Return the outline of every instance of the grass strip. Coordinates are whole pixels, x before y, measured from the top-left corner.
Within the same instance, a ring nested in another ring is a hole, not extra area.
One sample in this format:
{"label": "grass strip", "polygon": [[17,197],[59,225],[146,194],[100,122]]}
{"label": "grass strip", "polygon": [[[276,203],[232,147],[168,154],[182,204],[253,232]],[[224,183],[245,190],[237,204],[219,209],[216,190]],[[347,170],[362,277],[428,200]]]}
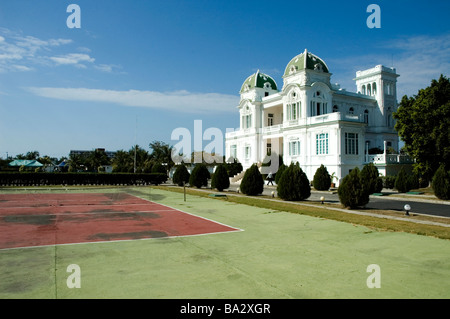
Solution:
{"label": "grass strip", "polygon": [[[205,197],[216,200],[224,200],[236,203],[268,209],[288,212],[292,213],[333,220],[364,226],[381,231],[385,231],[404,232],[421,235],[434,237],[444,239],[450,239],[450,230],[448,227],[426,224],[421,224],[407,221],[383,218],[369,216],[356,214],[352,214],[340,211],[323,208],[318,205],[314,207],[304,205],[300,202],[289,202],[279,199],[275,199],[264,196],[249,196],[233,194],[226,197],[212,197],[208,196],[215,191],[204,189],[198,190],[190,188],[186,188],[186,194],[191,195]],[[174,192],[183,193],[183,188],[179,187],[155,186],[150,187]]]}

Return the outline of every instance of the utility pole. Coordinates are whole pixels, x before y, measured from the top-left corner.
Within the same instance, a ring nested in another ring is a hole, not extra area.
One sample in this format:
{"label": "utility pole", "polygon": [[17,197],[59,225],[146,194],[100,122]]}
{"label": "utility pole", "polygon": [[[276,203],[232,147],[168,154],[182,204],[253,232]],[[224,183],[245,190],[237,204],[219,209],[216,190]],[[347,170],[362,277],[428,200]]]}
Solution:
{"label": "utility pole", "polygon": [[137,116],[136,114],[136,118],[135,133],[135,141],[134,145],[135,143],[134,149],[135,147],[134,154],[134,172],[135,174],[137,170],[136,165],[137,149]]}

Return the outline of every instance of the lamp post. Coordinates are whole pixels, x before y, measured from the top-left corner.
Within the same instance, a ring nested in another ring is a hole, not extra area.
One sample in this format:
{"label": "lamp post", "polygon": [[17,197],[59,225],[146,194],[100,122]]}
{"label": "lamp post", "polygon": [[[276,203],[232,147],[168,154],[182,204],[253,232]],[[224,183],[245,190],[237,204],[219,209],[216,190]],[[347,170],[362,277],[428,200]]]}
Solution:
{"label": "lamp post", "polygon": [[407,216],[411,216],[409,214],[410,209],[411,211],[411,206],[409,204],[405,204],[404,207],[405,213],[406,211],[405,215]]}

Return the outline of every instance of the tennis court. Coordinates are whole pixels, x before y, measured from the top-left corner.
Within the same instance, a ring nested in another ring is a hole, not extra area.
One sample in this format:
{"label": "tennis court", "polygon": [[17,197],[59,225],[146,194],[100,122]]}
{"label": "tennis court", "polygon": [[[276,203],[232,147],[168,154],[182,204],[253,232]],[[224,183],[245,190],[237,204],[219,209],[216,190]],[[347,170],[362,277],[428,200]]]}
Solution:
{"label": "tennis court", "polygon": [[94,242],[156,238],[200,235],[233,231],[238,231],[238,229],[184,212],[173,208],[124,193],[63,194],[0,194],[0,249]]}

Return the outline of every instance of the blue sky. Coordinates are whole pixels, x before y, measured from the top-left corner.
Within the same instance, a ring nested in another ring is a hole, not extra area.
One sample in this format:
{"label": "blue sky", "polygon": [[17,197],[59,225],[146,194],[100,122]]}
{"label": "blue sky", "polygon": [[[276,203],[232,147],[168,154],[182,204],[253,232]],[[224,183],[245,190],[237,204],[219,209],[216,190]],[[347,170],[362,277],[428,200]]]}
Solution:
{"label": "blue sky", "polygon": [[[135,142],[146,149],[151,141],[158,140],[174,145],[178,141],[171,141],[171,132],[179,126],[193,131],[194,120],[203,120],[203,128],[216,127],[224,131],[239,126],[238,106],[239,90],[244,80],[258,69],[274,77],[281,90],[283,72],[290,59],[307,49],[325,60],[332,74],[332,81],[353,92],[356,88],[353,79],[356,71],[380,64],[395,67],[400,75],[398,82],[398,101],[404,94],[412,95],[442,74],[450,76],[450,2],[445,0],[413,1],[203,1],[47,0],[43,1],[1,0],[0,5],[0,158],[36,150],[42,155],[67,156],[71,149],[91,150],[100,146],[109,150],[130,149]],[[381,7],[381,29],[368,29],[366,7],[373,2]],[[66,26],[67,6],[73,3],[81,7],[81,29],[71,29]]]}

